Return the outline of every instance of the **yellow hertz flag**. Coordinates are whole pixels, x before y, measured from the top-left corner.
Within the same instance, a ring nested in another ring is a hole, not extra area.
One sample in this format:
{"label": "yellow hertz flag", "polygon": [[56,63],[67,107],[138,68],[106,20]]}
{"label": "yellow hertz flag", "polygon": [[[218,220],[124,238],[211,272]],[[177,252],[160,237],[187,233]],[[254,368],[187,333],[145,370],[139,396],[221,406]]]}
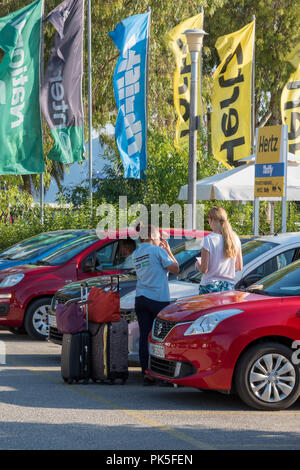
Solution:
{"label": "yellow hertz flag", "polygon": [[[177,149],[188,144],[189,138],[190,95],[191,67],[191,58],[188,52],[186,37],[183,33],[188,29],[201,29],[203,26],[203,12],[197,15],[186,20],[178,25],[165,35],[165,40],[166,42],[173,52],[175,57],[176,65],[174,76],[173,95],[174,93],[174,106],[178,117],[176,127],[175,139],[174,144]],[[198,115],[202,114],[200,100],[198,100]]]}
{"label": "yellow hertz flag", "polygon": [[293,65],[296,70],[290,77],[282,92],[281,99],[281,109],[282,123],[288,125],[288,151],[299,156],[300,156],[300,42],[288,56],[287,60]]}
{"label": "yellow hertz flag", "polygon": [[235,161],[250,155],[251,151],[252,122],[251,117],[252,71],[252,67],[254,47],[254,40],[255,22],[253,21],[240,30],[229,35],[220,37],[215,44],[221,62],[214,74],[213,79],[212,112],[211,120],[212,146],[214,157],[229,168],[235,165]]}

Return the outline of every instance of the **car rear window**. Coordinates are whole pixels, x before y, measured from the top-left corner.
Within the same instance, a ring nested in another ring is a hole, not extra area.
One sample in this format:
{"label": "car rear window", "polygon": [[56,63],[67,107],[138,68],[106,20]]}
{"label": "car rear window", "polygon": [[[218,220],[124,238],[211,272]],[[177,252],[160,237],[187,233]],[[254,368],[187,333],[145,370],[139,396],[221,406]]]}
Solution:
{"label": "car rear window", "polygon": [[200,256],[203,243],[203,238],[198,238],[188,239],[184,237],[180,239],[177,239],[171,236],[168,240],[168,242],[172,252],[178,263],[180,267],[181,266],[188,261],[193,258],[193,260],[196,256]]}
{"label": "car rear window", "polygon": [[253,260],[265,253],[273,248],[278,245],[277,243],[260,240],[252,240],[248,242],[243,244],[242,245],[241,250],[242,248],[243,264],[245,265],[249,263]]}

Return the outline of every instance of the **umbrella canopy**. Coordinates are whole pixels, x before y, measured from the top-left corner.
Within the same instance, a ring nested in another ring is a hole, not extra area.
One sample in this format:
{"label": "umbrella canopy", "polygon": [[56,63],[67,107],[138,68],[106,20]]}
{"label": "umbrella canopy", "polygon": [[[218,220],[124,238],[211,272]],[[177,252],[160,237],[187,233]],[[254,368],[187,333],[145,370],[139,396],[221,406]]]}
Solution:
{"label": "umbrella canopy", "polygon": [[[255,160],[253,155],[241,161],[249,161],[249,163],[210,177],[204,178],[198,181],[196,185],[196,200],[225,200],[254,201],[254,190]],[[287,178],[287,200],[292,201],[300,201],[300,160],[295,155],[288,153]],[[188,186],[185,185],[181,187],[178,200],[187,200]],[[270,200],[272,201],[281,200],[281,198],[273,198],[261,197],[260,200]]]}

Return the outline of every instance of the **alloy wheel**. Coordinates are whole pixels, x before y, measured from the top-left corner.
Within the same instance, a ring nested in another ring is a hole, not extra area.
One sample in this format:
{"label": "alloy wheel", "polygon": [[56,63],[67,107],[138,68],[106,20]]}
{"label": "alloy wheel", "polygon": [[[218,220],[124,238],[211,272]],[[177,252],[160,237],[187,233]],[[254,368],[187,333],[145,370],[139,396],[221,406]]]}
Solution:
{"label": "alloy wheel", "polygon": [[35,310],[33,314],[32,321],[33,326],[36,331],[40,334],[45,336],[46,337],[48,336],[49,328],[48,320],[48,316],[50,308],[50,305],[42,305]]}
{"label": "alloy wheel", "polygon": [[255,396],[264,402],[270,403],[279,402],[287,398],[292,392],[296,383],[296,374],[294,366],[287,357],[277,353],[270,353],[262,356],[254,363],[250,370],[249,377],[250,386]]}

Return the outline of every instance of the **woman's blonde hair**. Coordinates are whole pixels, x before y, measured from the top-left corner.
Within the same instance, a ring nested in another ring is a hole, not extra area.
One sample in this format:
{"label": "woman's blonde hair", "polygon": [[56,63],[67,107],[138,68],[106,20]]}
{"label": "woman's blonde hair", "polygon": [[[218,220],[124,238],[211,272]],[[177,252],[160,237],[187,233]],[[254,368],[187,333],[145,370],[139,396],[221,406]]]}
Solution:
{"label": "woman's blonde hair", "polygon": [[222,236],[224,241],[224,256],[227,258],[233,258],[237,256],[237,249],[235,237],[235,233],[232,228],[230,223],[228,220],[226,211],[222,207],[214,206],[208,211],[207,218],[209,218],[220,223]]}

